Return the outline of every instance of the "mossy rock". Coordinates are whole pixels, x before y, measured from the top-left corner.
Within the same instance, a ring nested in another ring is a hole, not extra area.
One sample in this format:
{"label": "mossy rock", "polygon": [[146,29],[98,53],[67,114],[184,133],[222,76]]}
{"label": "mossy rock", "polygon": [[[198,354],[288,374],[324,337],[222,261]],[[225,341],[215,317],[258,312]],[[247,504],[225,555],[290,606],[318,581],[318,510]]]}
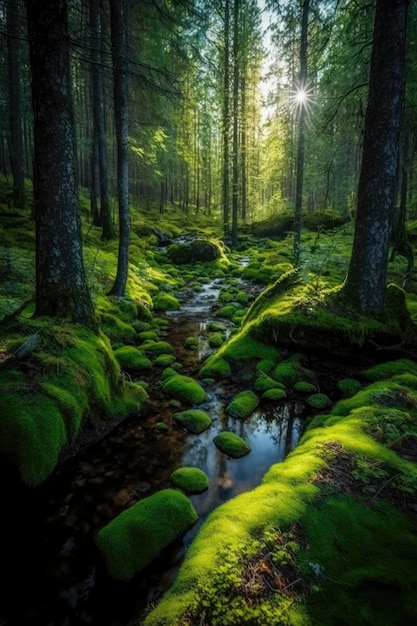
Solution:
{"label": "mossy rock", "polygon": [[190,336],[186,338],[184,342],[184,347],[187,349],[196,349],[198,346],[198,337],[192,336]]}
{"label": "mossy rock", "polygon": [[103,312],[98,315],[100,326],[107,337],[108,337],[113,341],[127,341],[136,337],[136,331],[133,326],[125,322],[119,317],[110,313]]}
{"label": "mossy rock", "polygon": [[171,474],[170,479],[173,486],[187,494],[197,494],[202,493],[208,489],[209,483],[207,475],[201,469],[192,467],[183,467],[176,470]]}
{"label": "mossy rock", "polygon": [[273,377],[287,386],[288,385],[294,386],[298,382],[306,377],[311,379],[312,383],[315,377],[313,372],[301,366],[298,361],[293,361],[288,359],[288,360],[280,362],[275,368],[273,373]]}
{"label": "mossy rock", "polygon": [[197,521],[197,514],[189,499],[182,492],[172,489],[165,489],[145,498],[123,512],[100,530],[96,537],[96,543],[104,558],[109,573],[113,578],[124,581],[129,581],[136,574],[155,559],[163,550],[186,532]]}
{"label": "mossy rock", "polygon": [[210,332],[224,332],[228,329],[227,328],[225,323],[219,321],[215,321],[211,320],[208,324],[207,327]]}
{"label": "mossy rock", "polygon": [[267,375],[262,375],[255,379],[254,386],[254,390],[261,393],[273,388],[280,389],[285,389],[285,385],[282,383],[273,379],[273,378]]}
{"label": "mossy rock", "polygon": [[159,337],[159,335],[157,331],[153,330],[146,330],[138,333],[138,337],[141,342],[152,341],[158,341]]}
{"label": "mossy rock", "polygon": [[198,262],[198,261],[209,262],[219,259],[222,255],[222,250],[219,244],[215,240],[198,239],[182,244],[174,244],[168,248],[167,254],[171,261],[177,265],[181,265]]}
{"label": "mossy rock", "polygon": [[314,394],[317,390],[315,385],[309,382],[305,381],[299,381],[294,384],[294,390],[299,393],[308,394]]}
{"label": "mossy rock", "polygon": [[332,401],[330,399],[326,394],[322,393],[314,393],[308,397],[306,401],[309,406],[316,409],[323,409],[328,407],[332,405]]}
{"label": "mossy rock", "polygon": [[354,396],[358,392],[359,392],[362,387],[361,383],[355,379],[346,378],[338,381],[337,384],[337,389],[340,391],[343,398],[348,398]]}
{"label": "mossy rock", "polygon": [[169,378],[178,374],[178,372],[173,368],[168,366],[162,371],[161,376],[161,381],[165,381]]}
{"label": "mossy rock", "polygon": [[259,404],[259,398],[252,390],[246,390],[236,395],[234,399],[227,405],[225,411],[234,418],[243,419],[247,417],[256,409]]}
{"label": "mossy rock", "polygon": [[172,354],[174,351],[173,347],[169,343],[165,341],[158,341],[154,342],[150,341],[145,343],[141,347],[141,349],[148,353],[155,355],[168,354]]}
{"label": "mossy rock", "polygon": [[370,381],[374,382],[380,380],[386,379],[403,374],[410,374],[417,375],[417,362],[404,358],[393,361],[389,361],[378,364],[363,371],[362,374]]}
{"label": "mossy rock", "polygon": [[263,400],[274,401],[279,401],[285,399],[287,394],[285,390],[277,388],[272,388],[267,390],[262,394],[262,398]]}
{"label": "mossy rock", "polygon": [[157,311],[175,311],[180,309],[180,305],[178,299],[174,296],[167,293],[163,292],[156,295],[153,299],[154,309]]}
{"label": "mossy rock", "polygon": [[154,429],[159,432],[165,432],[169,430],[169,426],[165,423],[163,422],[158,422],[154,424]]}
{"label": "mossy rock", "polygon": [[216,333],[211,333],[208,338],[208,342],[210,347],[213,348],[219,348],[224,343],[224,339],[222,333],[218,332],[214,332]]}
{"label": "mossy rock", "polygon": [[190,409],[185,411],[174,413],[173,417],[176,422],[181,426],[190,432],[198,434],[206,430],[211,425],[212,421],[210,417],[206,412],[196,409]]}
{"label": "mossy rock", "polygon": [[176,373],[175,375],[169,377],[163,385],[163,391],[175,399],[192,405],[196,404],[200,404],[206,400],[206,393],[199,383],[190,377],[182,375]]}
{"label": "mossy rock", "polygon": [[168,367],[174,363],[176,359],[174,355],[170,354],[162,354],[158,356],[157,356],[154,361],[154,365],[158,367],[164,367],[164,368]]}
{"label": "mossy rock", "polygon": [[213,442],[219,450],[228,456],[232,458],[240,458],[248,454],[251,450],[248,444],[239,436],[232,432],[226,431],[218,434],[213,440]]}
{"label": "mossy rock", "polygon": [[226,359],[217,358],[215,354],[214,356],[208,358],[202,367],[199,371],[198,376],[201,379],[212,378],[218,380],[230,377],[232,372],[231,367],[229,363]]}
{"label": "mossy rock", "polygon": [[236,313],[237,309],[237,307],[233,305],[226,305],[221,308],[217,311],[216,316],[231,320],[233,320],[232,319]]}
{"label": "mossy rock", "polygon": [[129,371],[133,371],[148,370],[152,368],[152,362],[138,349],[132,346],[124,346],[114,351],[114,355],[122,369]]}

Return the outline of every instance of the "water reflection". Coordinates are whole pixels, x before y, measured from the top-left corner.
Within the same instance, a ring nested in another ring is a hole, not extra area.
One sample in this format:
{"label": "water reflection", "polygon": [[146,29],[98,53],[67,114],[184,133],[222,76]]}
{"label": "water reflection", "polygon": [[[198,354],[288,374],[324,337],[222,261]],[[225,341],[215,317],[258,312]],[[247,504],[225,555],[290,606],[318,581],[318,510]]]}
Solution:
{"label": "water reflection", "polygon": [[[264,475],[272,465],[281,461],[298,444],[302,426],[299,416],[303,407],[296,403],[286,403],[281,406],[267,406],[255,411],[249,419],[241,421],[226,415],[218,405],[219,414],[209,429],[197,436],[189,436],[181,462],[183,466],[198,467],[206,473],[209,479],[209,487],[207,491],[191,498],[200,520],[187,535],[184,540],[187,545],[195,535],[204,518],[215,508],[224,502],[260,484]],[[218,450],[212,440],[220,432],[225,430],[233,432],[241,437],[250,445],[251,453],[239,459],[230,458]]]}

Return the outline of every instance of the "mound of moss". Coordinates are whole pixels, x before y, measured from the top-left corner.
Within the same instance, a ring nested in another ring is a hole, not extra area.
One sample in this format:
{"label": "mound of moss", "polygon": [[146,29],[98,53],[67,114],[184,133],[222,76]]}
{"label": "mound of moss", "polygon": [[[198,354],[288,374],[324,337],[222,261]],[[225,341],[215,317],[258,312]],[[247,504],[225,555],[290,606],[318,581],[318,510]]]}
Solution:
{"label": "mound of moss", "polygon": [[[12,360],[0,369],[0,452],[17,470],[22,482],[30,486],[38,486],[54,472],[60,459],[64,457],[69,448],[76,449],[78,437],[90,428],[97,432],[108,422],[138,411],[147,396],[143,387],[129,383],[122,378],[119,365],[114,355],[107,337],[102,333],[96,334],[78,326],[55,325],[49,318],[39,319],[26,323],[26,329],[39,332],[40,346],[20,361]],[[8,340],[15,345],[23,343],[26,337],[11,334]]]}
{"label": "mound of moss", "polygon": [[172,489],[164,489],[140,501],[120,514],[108,524],[99,531],[96,537],[96,543],[105,560],[109,574],[116,579],[128,581],[136,574],[152,561],[169,545],[188,530],[197,521],[197,515],[189,499],[182,492]]}
{"label": "mound of moss", "polygon": [[218,241],[200,238],[186,243],[174,244],[170,246],[167,252],[170,259],[174,264],[179,265],[194,263],[199,261],[204,262],[209,262],[217,260],[222,256],[223,251]]}
{"label": "mound of moss", "polygon": [[175,375],[169,376],[163,386],[163,391],[172,397],[179,401],[193,405],[196,404],[200,404],[206,400],[206,393],[199,383],[190,377],[178,374],[175,371]]}
{"label": "mound of moss", "polygon": [[255,409],[259,404],[259,398],[252,390],[246,390],[236,395],[234,399],[227,405],[225,410],[227,414],[238,419],[243,419],[249,416]]}
{"label": "mound of moss", "polygon": [[278,388],[273,388],[266,390],[262,395],[262,399],[265,400],[277,402],[286,398],[286,391],[282,389]]}
{"label": "mound of moss", "polygon": [[132,346],[125,345],[119,348],[114,351],[114,355],[122,369],[130,372],[144,370],[148,370],[152,368],[152,362],[138,349]]}
{"label": "mound of moss", "polygon": [[213,440],[213,442],[220,451],[233,458],[240,458],[248,454],[251,450],[248,444],[239,436],[232,432],[227,431],[223,431],[216,436]]}
{"label": "mound of moss", "polygon": [[164,311],[162,312],[170,311],[174,311],[179,310],[180,306],[177,298],[171,294],[163,292],[156,295],[153,299],[153,303],[155,311]]}
{"label": "mound of moss", "polygon": [[206,430],[211,425],[212,421],[210,417],[206,412],[196,409],[190,409],[185,411],[174,413],[173,416],[174,419],[180,426],[193,433],[198,434]]}
{"label": "mound of moss", "polygon": [[201,469],[192,467],[183,467],[176,470],[171,474],[170,479],[172,485],[187,494],[197,494],[202,493],[208,489],[209,483],[207,475]]}

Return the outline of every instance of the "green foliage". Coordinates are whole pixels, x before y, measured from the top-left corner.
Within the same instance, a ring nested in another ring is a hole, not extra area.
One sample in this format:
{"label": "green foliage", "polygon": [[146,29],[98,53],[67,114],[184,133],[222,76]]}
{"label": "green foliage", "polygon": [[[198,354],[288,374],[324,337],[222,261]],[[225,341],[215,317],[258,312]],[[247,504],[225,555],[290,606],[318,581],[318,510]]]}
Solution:
{"label": "green foliage", "polygon": [[198,434],[204,431],[211,425],[212,421],[209,415],[205,412],[200,410],[194,409],[190,409],[185,411],[174,413],[173,416],[174,420],[182,427],[190,432]]}
{"label": "green foliage", "polygon": [[348,398],[353,396],[360,390],[362,386],[360,382],[354,379],[346,378],[347,379],[342,379],[337,382],[337,388],[341,393],[343,398]]}
{"label": "green foliage", "polygon": [[138,502],[130,508],[121,513],[99,531],[96,537],[96,543],[104,558],[110,575],[116,579],[127,581],[157,557],[162,550],[187,531],[197,521],[197,515],[189,499],[179,491],[171,489],[164,489]]}
{"label": "green foliage", "polygon": [[224,431],[216,436],[213,440],[213,442],[220,451],[233,458],[239,458],[248,454],[251,450],[248,444],[239,436],[232,432]]}
{"label": "green foliage", "polygon": [[253,391],[249,390],[245,390],[237,394],[231,402],[227,405],[225,409],[226,413],[237,419],[243,419],[249,416],[255,409],[259,404],[259,398]]}
{"label": "green foliage", "polygon": [[180,489],[187,494],[196,494],[201,493],[207,490],[209,485],[208,477],[201,469],[192,467],[181,467],[173,472],[170,477],[173,487]]}

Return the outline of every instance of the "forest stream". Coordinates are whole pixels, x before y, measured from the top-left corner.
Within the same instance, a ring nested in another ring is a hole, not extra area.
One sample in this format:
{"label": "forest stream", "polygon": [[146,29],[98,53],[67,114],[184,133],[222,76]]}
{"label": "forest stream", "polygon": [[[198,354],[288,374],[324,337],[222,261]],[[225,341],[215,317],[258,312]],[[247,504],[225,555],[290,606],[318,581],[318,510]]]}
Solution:
{"label": "forest stream", "polygon": [[[263,405],[245,421],[237,420],[225,415],[224,408],[237,391],[230,382],[213,383],[207,390],[208,400],[201,406],[214,420],[209,429],[198,435],[186,433],[172,422],[172,414],[177,410],[163,394],[156,380],[149,380],[149,403],[142,415],[129,418],[97,443],[67,462],[59,472],[43,486],[34,490],[10,486],[10,493],[2,495],[8,505],[3,507],[4,540],[8,547],[8,556],[3,562],[3,571],[9,572],[2,591],[4,606],[0,613],[0,625],[72,626],[84,624],[99,624],[103,626],[131,626],[140,624],[146,608],[156,603],[172,582],[189,545],[207,516],[219,504],[259,484],[269,467],[282,459],[297,443],[301,434],[303,405],[293,400],[279,405]],[[130,582],[121,583],[110,578],[94,544],[94,533],[123,510],[142,498],[170,485],[169,477],[174,470],[183,466],[199,467],[210,478],[208,491],[190,497],[200,518],[191,530]],[[212,351],[209,346],[207,324],[215,312],[214,307],[222,282],[217,280],[204,285],[201,293],[189,292],[179,311],[167,314],[169,325],[165,333],[186,373],[195,377],[202,363]],[[220,452],[212,442],[215,435],[221,430],[232,430],[245,439],[251,447],[251,453],[241,459],[232,459]],[[184,340],[190,336],[198,336],[198,349],[184,349]],[[168,431],[159,432],[154,425],[162,421],[171,425]]]}

